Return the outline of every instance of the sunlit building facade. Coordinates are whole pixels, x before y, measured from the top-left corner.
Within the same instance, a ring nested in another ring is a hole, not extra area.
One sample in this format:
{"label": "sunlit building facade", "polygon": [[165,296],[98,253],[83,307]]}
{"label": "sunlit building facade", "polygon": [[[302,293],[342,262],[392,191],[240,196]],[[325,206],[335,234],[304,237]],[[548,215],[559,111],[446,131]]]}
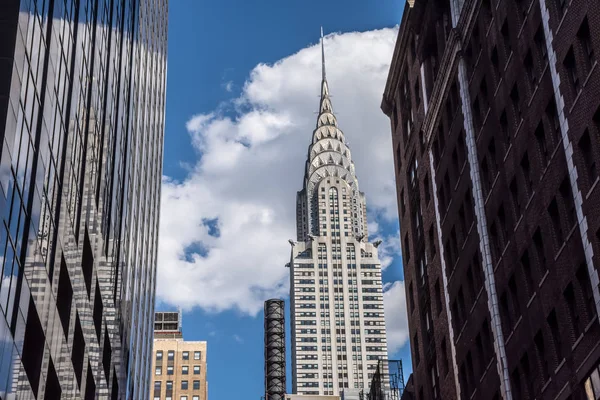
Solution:
{"label": "sunlit building facade", "polygon": [[290,266],[291,293],[292,363],[293,393],[308,395],[339,395],[342,391],[367,388],[380,358],[388,358],[382,294],[381,265],[378,258],[377,243],[368,243],[365,195],[359,189],[349,147],[333,113],[325,72],[324,55],[319,117],[309,147],[303,189],[297,194],[297,241],[291,241],[292,247]]}
{"label": "sunlit building facade", "polygon": [[0,298],[0,398],[5,399],[136,399],[149,397],[158,223],[163,143],[166,71],[167,1],[96,0],[44,1],[7,0],[0,2],[0,130],[2,134],[0,161],[0,252],[2,279]]}

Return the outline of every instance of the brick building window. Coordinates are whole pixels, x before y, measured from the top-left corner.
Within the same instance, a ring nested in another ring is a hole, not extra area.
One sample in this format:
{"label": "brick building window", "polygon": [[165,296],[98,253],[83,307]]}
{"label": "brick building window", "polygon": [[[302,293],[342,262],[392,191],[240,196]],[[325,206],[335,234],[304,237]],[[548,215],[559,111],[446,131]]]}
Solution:
{"label": "brick building window", "polygon": [[520,264],[523,274],[525,281],[525,288],[528,299],[532,296],[535,291],[534,278],[532,269],[531,262],[529,255],[529,250],[525,250],[523,254],[520,259]]}
{"label": "brick building window", "polygon": [[532,173],[529,158],[528,152],[526,151],[523,156],[520,163],[521,175],[522,173],[526,197],[528,199],[532,195],[533,183]]}
{"label": "brick building window", "polygon": [[523,63],[527,78],[528,87],[530,96],[533,96],[534,91],[538,84],[538,79],[537,72],[535,67],[531,50],[529,50],[526,55]]}
{"label": "brick building window", "polygon": [[441,353],[442,363],[441,361],[442,375],[444,377],[446,377],[449,371],[449,366],[448,368],[449,363],[448,354],[447,350],[446,339],[444,338],[441,345]]}
{"label": "brick building window", "polygon": [[536,258],[537,265],[539,270],[542,275],[547,271],[546,257],[544,244],[542,238],[541,232],[539,226],[532,237],[535,250]]}
{"label": "brick building window", "polygon": [[567,308],[569,316],[570,325],[571,341],[572,344],[577,340],[583,331],[584,327],[582,326],[583,322],[578,311],[577,306],[577,302],[574,288],[572,282],[568,284],[563,293],[563,295]]}
{"label": "brick building window", "polygon": [[594,183],[598,177],[597,168],[594,153],[595,143],[592,143],[588,129],[586,129],[580,139],[578,143],[579,150],[583,159],[584,167],[583,172],[580,176],[587,181],[585,186],[589,189]]}
{"label": "brick building window", "polygon": [[505,19],[500,31],[500,32],[502,36],[503,44],[503,48],[505,56],[505,63],[507,63],[510,56],[512,52],[510,41],[510,39],[508,23],[507,19]]}
{"label": "brick building window", "polygon": [[582,88],[582,84],[580,74],[578,70],[574,52],[573,47],[571,47],[567,53],[563,62],[563,65],[567,74],[568,80],[571,86],[574,98],[578,95]]}
{"label": "brick building window", "polygon": [[552,140],[553,146],[556,146],[558,144],[561,137],[560,122],[554,98],[552,98],[547,105],[545,113],[547,118],[550,129],[550,133]]}
{"label": "brick building window", "polygon": [[587,16],[586,16],[581,24],[576,36],[577,38],[578,45],[580,49],[584,63],[585,71],[586,75],[590,73],[591,68],[595,62],[595,56],[593,44],[591,40],[590,33]]}
{"label": "brick building window", "polygon": [[582,263],[579,268],[576,274],[576,278],[578,283],[579,289],[581,291],[583,300],[586,317],[585,324],[589,324],[596,315],[596,311],[595,302],[586,263]]}
{"label": "brick building window", "polygon": [[538,365],[539,374],[543,385],[547,381],[550,375],[550,370],[549,357],[550,355],[546,352],[546,348],[543,334],[540,329],[536,334],[534,338],[534,344],[536,352],[536,356]]}
{"label": "brick building window", "polygon": [[549,327],[551,335],[552,342],[554,353],[554,368],[556,368],[563,358],[563,353],[562,342],[559,327],[558,319],[554,308],[550,313],[547,318],[547,323]]}
{"label": "brick building window", "polygon": [[547,212],[550,218],[551,224],[553,229],[553,233],[555,244],[557,250],[561,247],[564,241],[564,232],[562,228],[561,220],[560,215],[558,204],[556,197],[551,201],[547,209]]}
{"label": "brick building window", "polygon": [[492,64],[492,68],[493,78],[495,86],[499,85],[500,79],[499,61],[497,48],[498,47],[494,46],[491,52],[490,56],[490,60]]}
{"label": "brick building window", "polygon": [[535,131],[535,136],[538,150],[540,158],[540,169],[544,169],[547,165],[549,161],[551,153],[549,147],[543,123],[541,121]]}
{"label": "brick building window", "polygon": [[534,40],[537,56],[537,62],[539,63],[540,71],[543,70],[548,60],[547,46],[545,40],[545,34],[541,22],[534,36]]}
{"label": "brick building window", "polygon": [[518,84],[514,84],[510,94],[511,103],[512,107],[512,111],[515,125],[516,127],[520,123],[522,116],[521,106],[519,93],[517,85]]}
{"label": "brick building window", "polygon": [[522,213],[522,209],[519,196],[518,187],[516,182],[516,178],[513,178],[509,186],[510,195],[512,203],[515,219],[515,221],[519,219]]}

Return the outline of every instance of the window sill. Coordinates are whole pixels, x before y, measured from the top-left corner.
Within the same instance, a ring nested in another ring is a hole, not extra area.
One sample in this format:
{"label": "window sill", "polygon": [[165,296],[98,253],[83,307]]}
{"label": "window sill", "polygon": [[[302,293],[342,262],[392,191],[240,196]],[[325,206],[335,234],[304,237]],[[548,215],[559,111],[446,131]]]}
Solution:
{"label": "window sill", "polygon": [[534,300],[537,296],[537,292],[534,292],[531,296],[527,303],[526,308],[528,308],[529,309]]}
{"label": "window sill", "polygon": [[571,347],[571,350],[574,351],[576,351],[575,350],[581,342],[582,341],[584,336],[584,332],[582,332]]}
{"label": "window sill", "polygon": [[586,200],[588,200],[591,195],[598,184],[599,180],[600,182],[600,177],[597,177],[593,184],[592,184],[585,197]]}
{"label": "window sill", "polygon": [[514,53],[512,49],[505,63],[503,70],[506,73],[507,70],[513,57]]}
{"label": "window sill", "polygon": [[561,17],[560,16],[560,21],[556,29],[556,32],[554,33],[554,37],[557,37],[559,34],[561,28],[565,20],[569,10],[570,9],[571,1],[569,1],[568,4],[565,4],[564,11]]}
{"label": "window sill", "polygon": [[554,372],[554,375],[556,375],[562,368],[566,363],[566,358],[563,357],[562,361],[561,361],[557,367]]}
{"label": "window sill", "polygon": [[494,91],[494,98],[496,97],[500,87],[503,81],[503,77],[500,77],[498,82]]}
{"label": "window sill", "polygon": [[544,275],[540,281],[538,285],[538,286],[540,289],[547,278],[549,274],[549,270],[546,270],[546,271]]}
{"label": "window sill", "polygon": [[578,226],[578,222],[575,222],[564,239],[562,244],[554,257],[554,261],[557,261],[560,256],[566,247],[571,238],[576,230]]}
{"label": "window sill", "polygon": [[489,116],[491,112],[491,109],[488,105],[488,108],[484,117],[480,128],[477,134],[476,138],[476,142],[479,142],[481,134],[483,133],[483,129],[485,126],[487,122]]}
{"label": "window sill", "polygon": [[523,319],[523,316],[521,315],[515,324],[507,338],[505,340],[505,345],[507,345],[510,341],[514,335],[520,324]]}
{"label": "window sill", "polygon": [[598,63],[596,60],[593,65],[591,67],[588,73],[586,78],[583,83],[573,102],[573,103],[569,109],[569,115],[570,115],[577,104],[593,73]]}

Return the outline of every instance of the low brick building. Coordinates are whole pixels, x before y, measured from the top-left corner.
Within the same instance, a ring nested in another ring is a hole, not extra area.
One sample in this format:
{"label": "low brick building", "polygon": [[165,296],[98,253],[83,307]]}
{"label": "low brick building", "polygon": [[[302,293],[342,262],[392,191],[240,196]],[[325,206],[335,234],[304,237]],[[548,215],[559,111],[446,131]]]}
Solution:
{"label": "low brick building", "polygon": [[156,312],[155,317],[155,323],[152,374],[151,400],[207,400],[208,396],[206,375],[207,371],[206,355],[207,341],[184,341],[181,332],[181,314],[176,312]]}

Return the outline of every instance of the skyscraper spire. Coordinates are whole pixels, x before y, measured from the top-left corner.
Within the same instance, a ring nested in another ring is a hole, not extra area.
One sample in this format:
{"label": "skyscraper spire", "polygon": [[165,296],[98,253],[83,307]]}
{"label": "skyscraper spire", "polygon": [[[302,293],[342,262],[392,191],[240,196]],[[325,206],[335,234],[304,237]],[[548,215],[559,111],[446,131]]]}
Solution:
{"label": "skyscraper spire", "polygon": [[323,32],[323,28],[321,25],[321,39],[322,59],[322,80],[325,81],[326,79],[325,59],[324,46],[324,39]]}

